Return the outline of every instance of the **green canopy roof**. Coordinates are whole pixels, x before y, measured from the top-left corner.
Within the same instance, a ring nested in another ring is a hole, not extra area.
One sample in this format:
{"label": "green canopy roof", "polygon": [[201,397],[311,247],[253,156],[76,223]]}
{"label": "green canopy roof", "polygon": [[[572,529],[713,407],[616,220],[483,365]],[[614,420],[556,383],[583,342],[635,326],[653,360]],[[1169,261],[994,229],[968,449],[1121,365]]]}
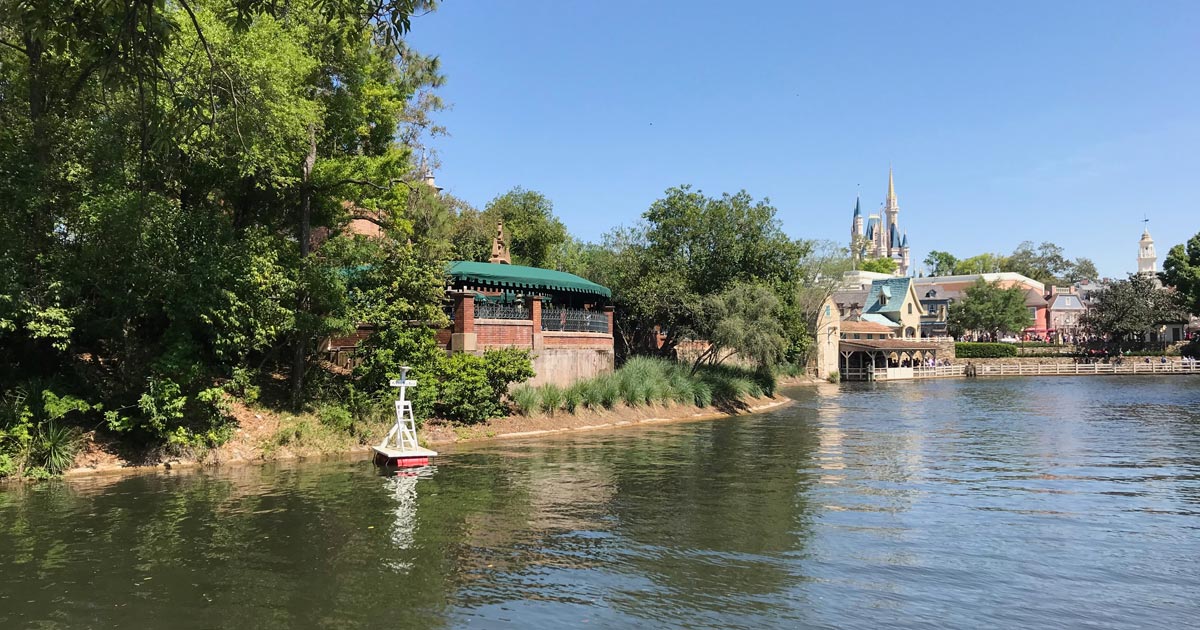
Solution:
{"label": "green canopy roof", "polygon": [[500,288],[517,288],[590,294],[611,298],[611,292],[608,288],[569,273],[525,266],[464,261],[452,261],[447,268],[447,272],[455,281]]}

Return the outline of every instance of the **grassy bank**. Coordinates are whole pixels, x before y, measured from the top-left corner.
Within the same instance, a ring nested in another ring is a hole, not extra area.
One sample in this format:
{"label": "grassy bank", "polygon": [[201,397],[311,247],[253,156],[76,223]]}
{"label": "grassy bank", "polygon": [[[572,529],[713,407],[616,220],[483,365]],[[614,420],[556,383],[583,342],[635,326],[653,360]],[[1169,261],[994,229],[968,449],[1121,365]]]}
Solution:
{"label": "grassy bank", "polygon": [[613,373],[578,382],[565,388],[552,384],[535,387],[524,385],[513,388],[509,396],[515,411],[524,416],[539,414],[551,416],[561,413],[573,414],[583,410],[613,409],[622,406],[633,408],[656,404],[677,404],[733,411],[745,406],[746,399],[774,395],[775,377],[770,373],[755,372],[732,366],[704,366],[694,372],[686,364],[655,358],[635,357]]}

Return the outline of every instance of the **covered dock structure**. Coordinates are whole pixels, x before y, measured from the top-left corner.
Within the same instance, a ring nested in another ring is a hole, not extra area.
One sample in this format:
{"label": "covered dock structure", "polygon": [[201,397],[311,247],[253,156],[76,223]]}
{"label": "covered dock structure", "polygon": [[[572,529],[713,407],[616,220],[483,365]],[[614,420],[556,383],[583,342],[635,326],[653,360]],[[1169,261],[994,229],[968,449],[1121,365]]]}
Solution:
{"label": "covered dock structure", "polygon": [[901,378],[912,378],[912,370],[937,361],[937,344],[915,339],[893,339],[868,340],[862,339],[842,339],[839,344],[839,371],[843,381],[862,381]]}

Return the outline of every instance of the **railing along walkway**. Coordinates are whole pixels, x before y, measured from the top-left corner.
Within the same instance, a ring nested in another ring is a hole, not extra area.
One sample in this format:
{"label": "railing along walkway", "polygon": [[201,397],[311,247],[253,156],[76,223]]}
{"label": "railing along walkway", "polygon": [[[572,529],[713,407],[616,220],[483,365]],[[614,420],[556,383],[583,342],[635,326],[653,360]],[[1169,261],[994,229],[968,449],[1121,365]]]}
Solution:
{"label": "railing along walkway", "polygon": [[[1119,364],[1109,363],[999,364],[974,364],[977,376],[1027,376],[1050,375],[1108,375],[1131,374],[1200,374],[1200,361],[1171,361],[1166,363],[1156,362],[1149,363],[1130,361]],[[911,378],[904,372],[904,378],[922,379],[929,378],[962,377],[965,373],[966,364],[947,366],[924,366],[911,368]],[[888,369],[876,369],[869,375],[878,380],[888,380]]]}

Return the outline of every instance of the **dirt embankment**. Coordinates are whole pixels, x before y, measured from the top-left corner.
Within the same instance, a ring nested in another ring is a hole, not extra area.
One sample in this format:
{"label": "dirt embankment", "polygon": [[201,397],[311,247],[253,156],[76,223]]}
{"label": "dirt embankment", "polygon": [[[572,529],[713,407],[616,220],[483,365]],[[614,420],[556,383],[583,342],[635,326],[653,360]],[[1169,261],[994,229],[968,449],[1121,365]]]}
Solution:
{"label": "dirt embankment", "polygon": [[[253,408],[237,403],[233,410],[238,425],[231,439],[218,448],[174,454],[160,450],[138,450],[90,436],[67,478],[107,473],[131,473],[222,466],[360,453],[365,454],[390,428],[390,419],[358,428],[358,434],[325,428],[311,415],[294,415]],[[465,425],[434,419],[425,424],[419,432],[423,443],[433,446],[483,440],[532,437],[575,431],[595,430],[654,423],[706,420],[764,411],[792,402],[786,396],[747,399],[738,405],[704,408],[687,405],[652,405],[636,407],[623,406],[610,410],[580,410],[574,414],[559,412],[554,415],[514,416],[493,419],[476,425]],[[780,387],[814,384],[823,382],[803,377],[780,381]]]}

